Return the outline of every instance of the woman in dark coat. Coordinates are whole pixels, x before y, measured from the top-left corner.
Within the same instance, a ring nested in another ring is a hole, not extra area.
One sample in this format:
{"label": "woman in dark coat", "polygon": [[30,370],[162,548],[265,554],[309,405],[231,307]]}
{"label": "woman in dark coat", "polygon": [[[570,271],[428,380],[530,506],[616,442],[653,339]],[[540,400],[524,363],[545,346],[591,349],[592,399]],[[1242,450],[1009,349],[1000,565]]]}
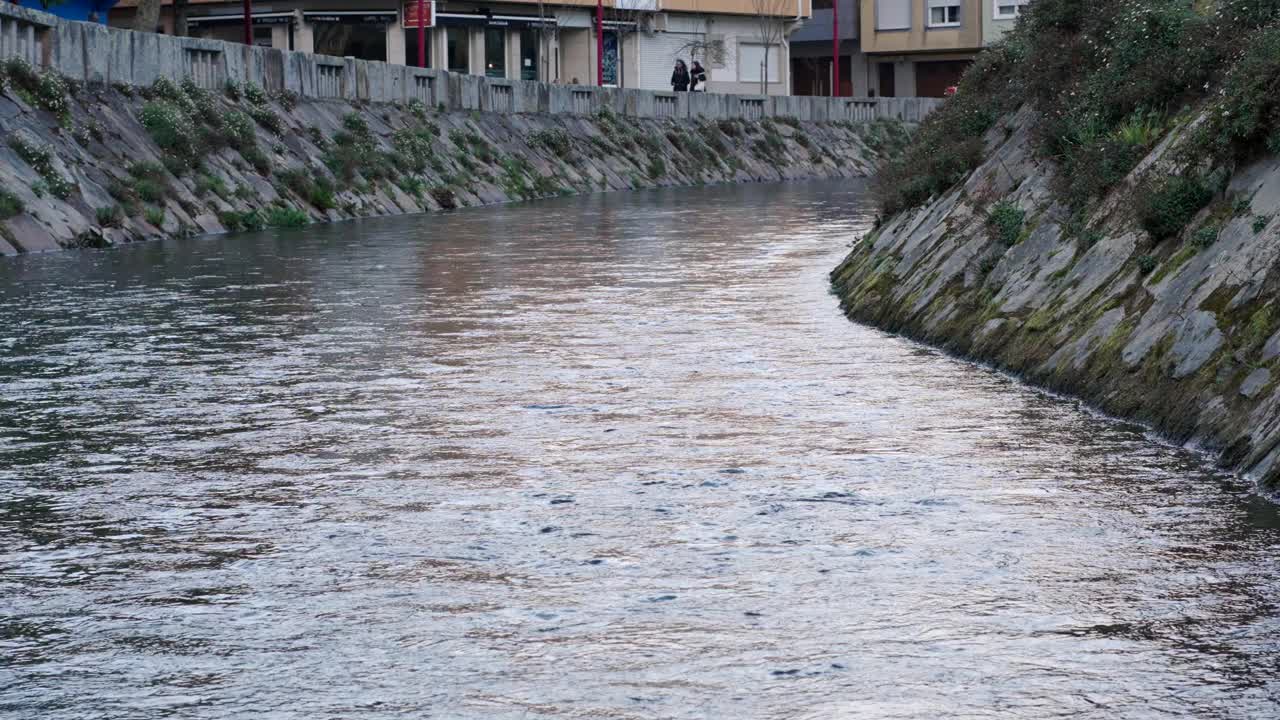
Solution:
{"label": "woman in dark coat", "polygon": [[682,60],[676,59],[675,66],[671,79],[671,83],[674,91],[679,92],[688,91],[690,76],[685,64]]}
{"label": "woman in dark coat", "polygon": [[691,83],[690,84],[690,92],[699,91],[699,84],[703,85],[703,91],[705,91],[705,84],[707,80],[706,71],[698,60],[693,60],[690,72]]}

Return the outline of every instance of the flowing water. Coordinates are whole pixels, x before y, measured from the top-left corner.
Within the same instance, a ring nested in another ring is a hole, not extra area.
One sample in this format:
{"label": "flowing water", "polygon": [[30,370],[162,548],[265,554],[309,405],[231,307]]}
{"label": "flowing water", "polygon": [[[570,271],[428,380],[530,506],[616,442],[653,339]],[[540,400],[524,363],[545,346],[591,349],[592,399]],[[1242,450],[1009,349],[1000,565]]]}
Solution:
{"label": "flowing water", "polygon": [[1260,718],[1280,713],[1280,524],[1275,507],[1195,455],[988,371],[844,320],[824,278],[870,219],[859,185],[814,183],[613,195],[268,233],[21,258],[0,263],[0,716],[17,719],[338,718]]}

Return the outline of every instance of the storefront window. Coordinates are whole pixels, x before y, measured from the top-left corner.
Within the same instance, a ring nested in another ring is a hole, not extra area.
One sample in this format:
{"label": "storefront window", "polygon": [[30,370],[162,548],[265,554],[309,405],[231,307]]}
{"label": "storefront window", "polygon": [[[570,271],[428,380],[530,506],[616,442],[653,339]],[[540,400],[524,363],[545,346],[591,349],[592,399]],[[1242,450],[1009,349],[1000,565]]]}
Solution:
{"label": "storefront window", "polygon": [[612,30],[603,32],[603,84],[607,86],[619,86],[619,36],[617,32]]}
{"label": "storefront window", "polygon": [[520,79],[525,80],[538,80],[538,58],[539,32],[535,29],[525,28],[520,31]]}
{"label": "storefront window", "polygon": [[410,66],[419,67],[431,67],[431,30],[429,27],[424,35],[426,65],[419,65],[419,37],[417,28],[412,28],[405,31],[405,46],[406,64]]}
{"label": "storefront window", "polygon": [[447,69],[452,72],[465,73],[469,72],[469,54],[468,27],[447,27]]}
{"label": "storefront window", "polygon": [[505,65],[506,51],[505,43],[506,35],[506,28],[485,28],[485,76],[502,78],[506,76],[506,69]]}

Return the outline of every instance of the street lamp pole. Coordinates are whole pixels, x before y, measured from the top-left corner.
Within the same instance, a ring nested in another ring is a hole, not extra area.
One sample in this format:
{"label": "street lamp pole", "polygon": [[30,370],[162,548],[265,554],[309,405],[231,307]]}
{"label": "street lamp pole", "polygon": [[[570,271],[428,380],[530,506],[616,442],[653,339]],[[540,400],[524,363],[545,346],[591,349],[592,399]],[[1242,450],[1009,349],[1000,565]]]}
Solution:
{"label": "street lamp pole", "polygon": [[417,29],[418,53],[418,66],[425,68],[427,65],[426,59],[425,24],[425,10],[426,4],[425,0],[418,0],[417,5],[417,19],[418,25]]}
{"label": "street lamp pole", "polygon": [[603,58],[604,45],[603,38],[603,0],[597,0],[596,20],[597,42],[597,86],[603,86],[604,73]]}
{"label": "street lamp pole", "polygon": [[253,45],[253,40],[252,19],[251,0],[243,0],[243,37],[245,45]]}
{"label": "street lamp pole", "polygon": [[840,48],[838,14],[838,9],[840,0],[833,0],[832,6],[833,14],[833,80],[832,97],[839,97],[841,93],[840,88]]}

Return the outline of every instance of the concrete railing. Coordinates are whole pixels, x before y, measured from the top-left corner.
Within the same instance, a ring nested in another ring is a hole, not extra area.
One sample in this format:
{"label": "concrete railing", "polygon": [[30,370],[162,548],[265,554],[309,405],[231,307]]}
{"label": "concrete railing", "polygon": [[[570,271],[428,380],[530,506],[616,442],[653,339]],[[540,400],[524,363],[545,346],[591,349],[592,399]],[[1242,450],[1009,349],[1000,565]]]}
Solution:
{"label": "concrete railing", "polygon": [[918,123],[942,101],[930,98],[846,98],[678,93],[554,84],[466,75],[384,63],[295,52],[210,40],[138,32],[58,19],[52,15],[0,2],[0,59],[19,56],[38,67],[52,69],[73,80],[100,85],[148,86],[161,76],[177,81],[189,78],[202,87],[217,89],[229,80],[254,83],[270,91],[289,90],[304,98],[396,103],[415,100],[452,110],[513,113],[593,114],[604,111],[627,116],[683,119],[692,117],[757,119],[773,116],[790,116],[805,121],[870,121],[883,118]]}

